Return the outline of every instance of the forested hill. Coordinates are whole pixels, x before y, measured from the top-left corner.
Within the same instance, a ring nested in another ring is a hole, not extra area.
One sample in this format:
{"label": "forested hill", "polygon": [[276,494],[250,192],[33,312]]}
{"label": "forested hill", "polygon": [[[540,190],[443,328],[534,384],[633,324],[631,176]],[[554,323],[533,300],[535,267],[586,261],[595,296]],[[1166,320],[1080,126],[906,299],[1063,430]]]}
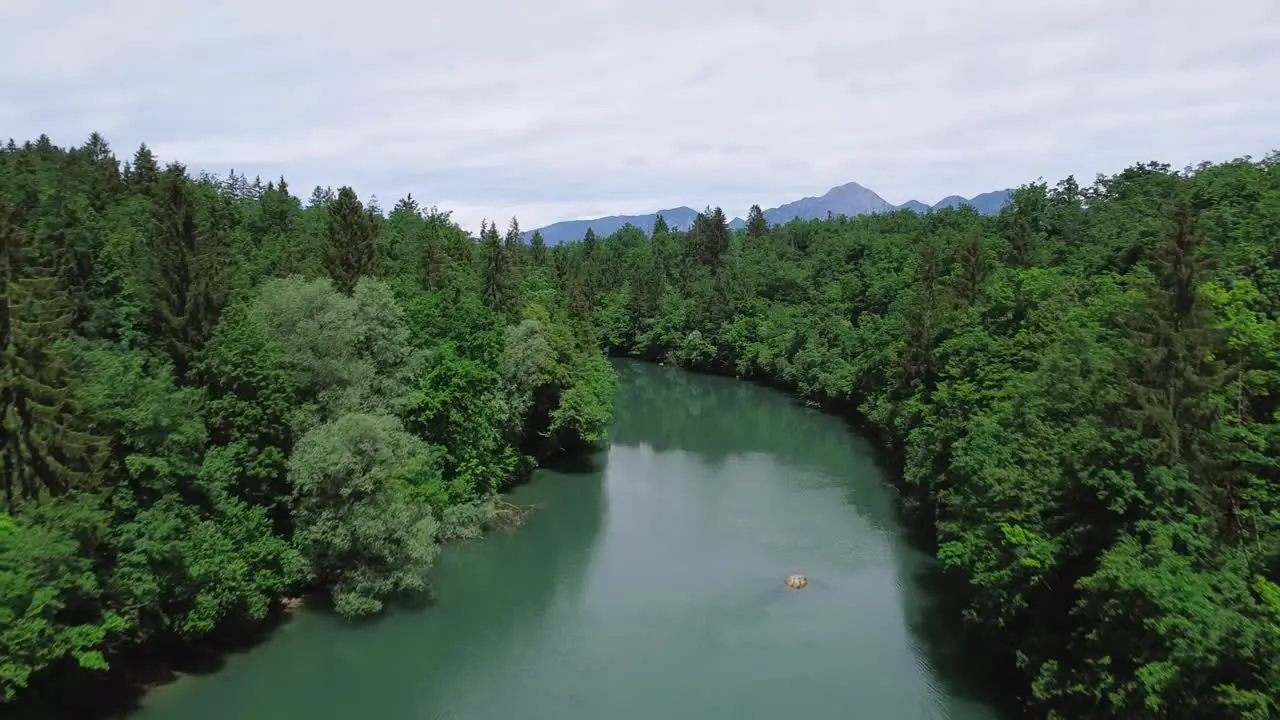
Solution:
{"label": "forested hill", "polygon": [[[1011,197],[1013,190],[1002,190],[985,193],[969,198],[954,195],[944,198],[931,207],[914,199],[897,206],[886,201],[873,191],[855,182],[831,188],[821,196],[802,198],[777,207],[763,210],[764,218],[774,225],[796,219],[824,219],[831,215],[855,215],[886,212],[904,209],[922,213],[970,204],[981,213],[991,215],[998,214]],[[536,230],[547,244],[554,245],[565,242],[581,240],[589,229],[597,236],[611,234],[630,224],[650,233],[659,215],[670,229],[689,230],[698,212],[685,206],[641,215],[620,215],[554,223]],[[745,229],[747,220],[735,218],[728,223],[731,230]],[[534,231],[526,231],[525,240],[531,240]]]}
{"label": "forested hill", "polygon": [[881,440],[903,469],[897,484],[906,507],[935,537],[937,555],[964,593],[964,618],[987,651],[1021,677],[1029,716],[1058,718],[1280,718],[1280,219],[1280,154],[1259,162],[1240,160],[1179,173],[1159,164],[1139,165],[1083,188],[1073,180],[1024,186],[996,218],[963,207],[923,215],[901,212],[773,225],[756,212],[746,232],[733,232],[718,209],[697,217],[688,233],[657,226],[651,239],[635,228],[571,245],[567,279],[586,296],[600,339],[614,352],[785,385],[801,397],[851,414]]}
{"label": "forested hill", "polygon": [[111,667],[126,678],[137,660],[254,627],[278,609],[281,597],[312,593],[348,617],[376,613],[390,596],[421,590],[440,543],[477,536],[483,528],[517,520],[497,495],[542,460],[600,439],[610,419],[614,379],[611,368],[562,286],[549,253],[487,226],[478,244],[442,214],[403,200],[385,217],[364,207],[350,188],[315,191],[306,207],[279,183],[192,177],[177,163],[162,167],[144,145],[123,165],[97,135],[81,148],[57,148],[46,139],[0,149],[0,327],[2,334],[0,522],[0,702],[33,709],[58,698],[95,702],[86,682]]}

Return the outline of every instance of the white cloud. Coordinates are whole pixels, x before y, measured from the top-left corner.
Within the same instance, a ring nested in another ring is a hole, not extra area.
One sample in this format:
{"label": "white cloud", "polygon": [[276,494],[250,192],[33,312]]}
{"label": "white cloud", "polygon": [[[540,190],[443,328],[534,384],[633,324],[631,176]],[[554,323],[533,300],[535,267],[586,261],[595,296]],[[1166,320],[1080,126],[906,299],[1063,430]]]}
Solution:
{"label": "white cloud", "polygon": [[716,203],[737,214],[753,201],[769,207],[855,179],[893,202],[974,194],[1035,179],[1114,172],[1134,162],[1157,159],[1178,165],[1280,148],[1275,129],[1280,95],[1270,90],[1280,72],[1280,4],[1272,0],[1079,0],[1075,2],[880,0],[593,0],[536,3],[496,0],[438,2],[298,0],[190,4],[142,0],[30,0],[3,12],[17,32],[0,49],[0,130],[23,140],[45,131],[59,143],[75,143],[99,129],[124,157],[145,140],[163,157],[192,167],[286,177],[304,197],[312,186],[350,184],[388,207],[409,191],[423,204],[438,204],[471,228],[482,218],[519,216],[525,228],[574,217]]}

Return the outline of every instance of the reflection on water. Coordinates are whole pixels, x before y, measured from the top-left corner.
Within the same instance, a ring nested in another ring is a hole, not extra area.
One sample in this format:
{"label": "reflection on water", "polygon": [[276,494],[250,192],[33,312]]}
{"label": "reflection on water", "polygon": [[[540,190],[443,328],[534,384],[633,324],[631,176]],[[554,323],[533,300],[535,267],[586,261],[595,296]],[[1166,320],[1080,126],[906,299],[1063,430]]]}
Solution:
{"label": "reflection on water", "polygon": [[[184,681],[155,695],[137,718],[545,718],[549,719],[710,718],[949,718],[983,720],[997,716],[949,670],[957,655],[945,629],[953,617],[938,612],[928,588],[932,562],[904,541],[889,496],[867,450],[840,422],[752,385],[633,363],[620,363],[617,416],[609,447],[574,471],[542,472],[517,497],[541,507],[524,529],[447,551],[433,575],[439,593],[429,607],[397,610],[378,622],[351,625],[318,614],[304,614],[270,642],[231,660],[219,674]],[[789,591],[782,581],[793,571],[810,576],[809,588]]]}

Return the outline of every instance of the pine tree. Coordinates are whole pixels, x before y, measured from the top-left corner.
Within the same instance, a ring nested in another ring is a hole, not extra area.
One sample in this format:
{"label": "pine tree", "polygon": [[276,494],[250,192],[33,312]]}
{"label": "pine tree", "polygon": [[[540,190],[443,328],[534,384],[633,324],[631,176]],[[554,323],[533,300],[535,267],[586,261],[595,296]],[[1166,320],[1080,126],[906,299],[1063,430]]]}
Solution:
{"label": "pine tree", "polygon": [[651,242],[643,247],[630,270],[630,278],[632,309],[633,318],[637,321],[637,326],[656,315],[658,311],[662,289],[662,279],[659,271],[655,248]]}
{"label": "pine tree", "polygon": [[326,236],[325,266],[336,286],[343,293],[350,294],[360,277],[374,275],[378,259],[376,243],[378,228],[375,219],[362,205],[352,188],[343,185],[332,203],[327,205],[328,220]]}
{"label": "pine tree", "polygon": [[545,264],[546,258],[546,245],[543,237],[539,230],[534,230],[531,240],[531,251],[533,263],[537,266],[541,266]]}
{"label": "pine tree", "polygon": [[679,253],[678,243],[672,236],[670,229],[663,216],[659,214],[655,219],[651,239],[651,244],[654,253],[656,270],[660,286],[664,283],[675,278],[676,271],[679,267],[678,257]]}
{"label": "pine tree", "polygon": [[484,259],[483,274],[483,293],[486,304],[491,308],[499,312],[509,311],[511,298],[510,257],[494,224],[483,223],[480,240]]}
{"label": "pine tree", "polygon": [[392,211],[392,216],[405,215],[416,216],[420,216],[420,206],[410,193],[396,203]]}
{"label": "pine tree", "polygon": [[124,180],[121,175],[119,163],[106,140],[101,134],[93,131],[84,146],[75,151],[76,155],[83,160],[85,166],[83,177],[79,178],[91,205],[98,212],[104,212],[125,188]]}
{"label": "pine tree", "polygon": [[655,219],[651,234],[654,239],[661,234],[669,234],[670,230],[669,226],[662,214],[658,214]]}
{"label": "pine tree", "polygon": [[175,163],[166,167],[154,190],[151,228],[136,259],[135,266],[137,292],[146,306],[146,332],[158,348],[173,360],[176,378],[183,380],[195,357],[211,334],[228,297],[233,233],[236,214],[230,200],[214,188],[201,194],[182,165]]}
{"label": "pine tree", "polygon": [[510,220],[508,228],[504,240],[505,247],[514,255],[518,255],[524,246],[520,228],[517,218],[513,216]]}
{"label": "pine tree", "polygon": [[759,205],[752,205],[749,211],[748,216],[746,230],[749,237],[758,239],[763,237],[768,233],[769,225],[762,210]]}
{"label": "pine tree", "polygon": [[1047,201],[1047,186],[1041,183],[1026,186],[1015,191],[1010,203],[1002,211],[998,221],[1009,244],[1009,255],[1007,260],[1010,265],[1017,268],[1031,268],[1039,262],[1045,239],[1044,218]]}
{"label": "pine tree", "polygon": [[326,208],[336,199],[331,188],[316,185],[313,189],[307,204],[307,208]]}
{"label": "pine tree", "polygon": [[439,290],[445,286],[447,279],[447,270],[449,263],[449,258],[444,246],[444,239],[441,235],[440,223],[428,221],[424,230],[421,263],[423,286],[429,290]]}
{"label": "pine tree", "polygon": [[962,239],[958,249],[956,259],[956,271],[953,281],[953,285],[957,298],[966,305],[970,306],[977,302],[982,292],[982,287],[989,271],[981,237],[975,232],[971,232]]}
{"label": "pine tree", "polygon": [[300,219],[301,206],[297,199],[290,195],[288,184],[282,176],[274,187],[269,185],[260,198],[259,205],[261,212],[259,224],[253,229],[261,236],[286,236],[293,232]]}
{"label": "pine tree", "polygon": [[134,155],[125,178],[126,186],[133,192],[139,194],[149,194],[158,182],[160,174],[159,166],[153,153],[146,144],[142,143]]}
{"label": "pine tree", "polygon": [[729,247],[731,235],[726,217],[721,208],[707,209],[696,217],[690,239],[694,255],[703,266],[713,272],[718,272],[722,265],[724,256]]}
{"label": "pine tree", "polygon": [[1171,203],[1163,242],[1149,250],[1145,263],[1155,279],[1147,294],[1145,305],[1130,327],[1136,350],[1133,391],[1137,406],[1134,417],[1140,430],[1156,441],[1160,451],[1152,460],[1162,464],[1182,463],[1194,471],[1207,473],[1212,428],[1216,415],[1211,396],[1222,380],[1211,359],[1219,338],[1212,309],[1199,293],[1210,267],[1208,258],[1202,253],[1198,210],[1193,200],[1183,192]]}
{"label": "pine tree", "polygon": [[[517,218],[513,216],[510,220],[508,228],[503,241],[504,249],[507,253],[513,272],[517,272],[523,267],[525,259],[525,245]],[[518,284],[518,281],[513,279],[513,283]]]}
{"label": "pine tree", "polygon": [[0,195],[0,418],[0,495],[5,509],[13,508],[23,498],[36,498],[91,484],[104,441],[92,435],[74,401],[68,366],[52,345],[69,330],[74,312],[71,302],[59,288],[49,268],[42,266],[28,249],[29,241],[19,207]]}
{"label": "pine tree", "polygon": [[940,288],[943,267],[937,249],[929,239],[923,239],[920,244],[916,259],[911,297],[905,313],[907,322],[906,345],[903,357],[902,377],[904,389],[914,387],[918,383],[929,383],[934,371],[934,348],[940,330],[941,298]]}

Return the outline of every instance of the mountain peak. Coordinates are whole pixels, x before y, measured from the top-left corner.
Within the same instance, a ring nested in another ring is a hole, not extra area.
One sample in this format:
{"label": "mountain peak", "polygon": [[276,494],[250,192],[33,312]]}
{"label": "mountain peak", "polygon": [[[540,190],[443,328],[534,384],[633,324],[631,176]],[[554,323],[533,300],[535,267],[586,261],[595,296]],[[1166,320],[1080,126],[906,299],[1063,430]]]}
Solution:
{"label": "mountain peak", "polygon": [[[981,194],[969,199],[956,195],[948,196],[932,206],[913,200],[896,206],[886,201],[875,192],[856,182],[848,182],[831,188],[819,197],[807,197],[764,211],[765,218],[772,225],[783,224],[795,219],[806,220],[826,218],[829,214],[851,216],[908,209],[919,213],[970,204],[982,214],[996,215],[1012,196],[1012,190],[1000,190]],[[589,227],[600,236],[610,235],[629,223],[650,234],[658,215],[662,215],[672,229],[689,230],[699,212],[687,205],[647,214],[635,215],[620,215],[555,223],[539,229],[548,245],[554,245],[563,242],[580,240]],[[735,217],[729,226],[734,230],[745,226],[745,221]],[[531,236],[531,230],[524,235]]]}
{"label": "mountain peak", "polygon": [[873,192],[858,182],[849,182],[844,184],[833,187],[827,191],[826,196],[852,193],[859,192]]}

